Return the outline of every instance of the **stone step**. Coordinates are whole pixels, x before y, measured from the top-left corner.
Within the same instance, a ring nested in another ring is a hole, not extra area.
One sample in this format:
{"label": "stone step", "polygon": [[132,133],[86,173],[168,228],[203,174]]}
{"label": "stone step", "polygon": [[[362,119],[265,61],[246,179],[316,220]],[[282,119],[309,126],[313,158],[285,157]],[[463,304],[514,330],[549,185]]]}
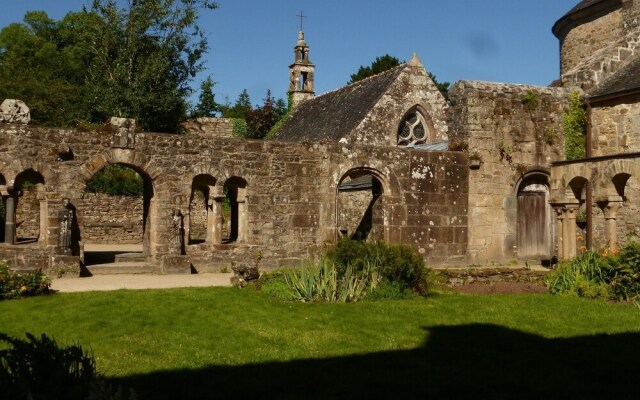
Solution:
{"label": "stone step", "polygon": [[116,254],[115,257],[115,263],[132,262],[146,262],[147,260],[147,256],[143,253],[137,252],[133,252],[131,253],[126,253]]}
{"label": "stone step", "polygon": [[124,274],[155,274],[155,266],[152,264],[144,262],[117,262],[119,263],[99,264],[86,266],[86,269],[93,275],[101,275]]}

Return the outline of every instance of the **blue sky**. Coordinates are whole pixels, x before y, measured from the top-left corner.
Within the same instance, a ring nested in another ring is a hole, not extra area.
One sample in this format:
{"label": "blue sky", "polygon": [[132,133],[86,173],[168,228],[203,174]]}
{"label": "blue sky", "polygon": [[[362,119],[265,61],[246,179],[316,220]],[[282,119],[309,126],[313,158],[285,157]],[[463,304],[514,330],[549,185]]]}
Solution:
{"label": "blue sky", "polygon": [[[199,80],[211,73],[215,82],[216,99],[221,102],[227,97],[232,103],[246,87],[254,104],[261,103],[268,88],[277,97],[284,97],[288,83],[288,66],[293,60],[293,50],[301,20],[295,16],[302,10],[309,17],[304,19],[304,29],[312,60],[316,65],[316,92],[320,94],[343,86],[360,65],[369,65],[377,56],[389,54],[406,61],[416,52],[427,69],[443,81],[478,80],[546,85],[559,77],[559,44],[550,29],[555,22],[580,0],[395,0],[218,0],[219,9],[203,14],[201,22],[209,38],[210,50],[205,60],[207,69],[192,85],[197,88]],[[78,11],[91,0],[0,0],[0,27],[20,21],[27,10],[45,10],[53,19],[60,19],[67,11]]]}

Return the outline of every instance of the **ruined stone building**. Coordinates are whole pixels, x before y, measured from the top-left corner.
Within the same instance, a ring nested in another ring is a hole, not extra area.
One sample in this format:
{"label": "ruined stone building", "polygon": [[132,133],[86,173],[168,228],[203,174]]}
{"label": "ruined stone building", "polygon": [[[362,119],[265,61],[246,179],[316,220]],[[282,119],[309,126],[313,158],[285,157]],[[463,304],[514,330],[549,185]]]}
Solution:
{"label": "ruined stone building", "polygon": [[[58,268],[85,263],[93,245],[106,244],[140,245],[141,255],[116,254],[114,264],[89,266],[91,273],[106,271],[181,273],[227,270],[234,263],[259,263],[263,269],[298,264],[341,237],[409,244],[422,254],[430,266],[505,264],[517,262],[548,262],[555,257],[571,258],[588,239],[590,246],[615,246],[637,223],[640,130],[639,81],[640,59],[635,53],[640,37],[638,0],[584,0],[557,21],[552,30],[560,41],[561,79],[550,87],[470,81],[455,82],[447,101],[436,88],[418,57],[383,73],[316,97],[314,92],[315,66],[302,31],[295,46],[289,85],[295,108],[272,141],[236,139],[230,120],[203,119],[185,124],[188,133],[176,135],[138,132],[133,121],[113,119],[111,128],[92,132],[25,125],[27,108],[17,103],[7,106],[0,127],[0,188],[5,212],[0,257],[16,268]],[[140,200],[108,197],[87,192],[86,185],[93,175],[110,164],[121,164],[136,170],[144,180],[144,195]],[[580,91],[589,117],[587,159],[565,161],[562,121],[574,90]]]}

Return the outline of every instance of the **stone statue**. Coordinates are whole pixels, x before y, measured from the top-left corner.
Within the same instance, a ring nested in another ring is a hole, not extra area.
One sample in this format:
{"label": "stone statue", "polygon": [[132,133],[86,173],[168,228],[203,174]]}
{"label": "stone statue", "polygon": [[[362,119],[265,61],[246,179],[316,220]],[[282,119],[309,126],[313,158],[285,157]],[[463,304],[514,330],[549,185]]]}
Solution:
{"label": "stone statue", "polygon": [[174,209],[172,213],[171,222],[171,236],[170,240],[173,250],[178,253],[182,255],[183,249],[184,230],[183,225],[183,215],[179,209]]}
{"label": "stone statue", "polygon": [[58,241],[58,250],[60,254],[71,254],[72,236],[72,227],[74,215],[73,211],[70,207],[70,202],[68,198],[64,198],[62,201],[62,208],[58,211],[57,216],[59,230]]}

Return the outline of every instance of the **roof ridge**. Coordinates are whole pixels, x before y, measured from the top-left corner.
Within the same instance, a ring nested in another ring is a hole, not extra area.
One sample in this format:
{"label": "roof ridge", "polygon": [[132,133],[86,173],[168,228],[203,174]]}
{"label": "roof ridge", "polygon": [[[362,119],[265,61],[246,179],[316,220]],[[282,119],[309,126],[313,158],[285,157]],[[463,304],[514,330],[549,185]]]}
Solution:
{"label": "roof ridge", "polygon": [[391,71],[395,71],[396,69],[400,69],[401,67],[405,67],[409,64],[405,61],[404,63],[376,74],[367,77],[355,82],[350,83],[346,85],[329,91],[315,97],[313,98],[316,99],[322,97],[326,95],[330,94],[350,88],[354,87],[356,85],[360,85],[373,79],[380,77],[385,74],[391,73]]}

